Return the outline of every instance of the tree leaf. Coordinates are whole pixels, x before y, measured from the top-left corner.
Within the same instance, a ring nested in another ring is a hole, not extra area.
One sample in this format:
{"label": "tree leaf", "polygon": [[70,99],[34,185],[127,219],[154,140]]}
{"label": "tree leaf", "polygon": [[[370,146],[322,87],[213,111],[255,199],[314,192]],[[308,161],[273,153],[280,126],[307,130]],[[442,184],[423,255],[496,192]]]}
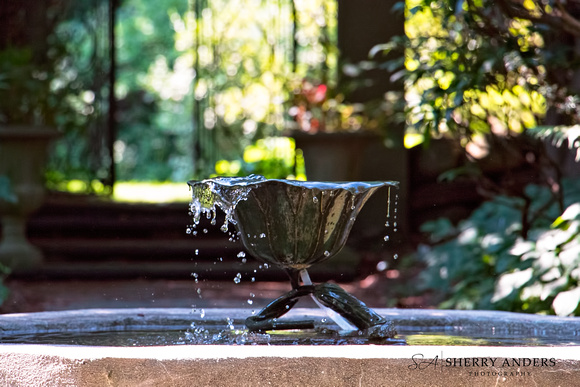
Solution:
{"label": "tree leaf", "polygon": [[580,287],[573,288],[574,289],[559,293],[555,298],[552,305],[556,314],[560,316],[567,316],[572,314],[577,308],[580,301]]}

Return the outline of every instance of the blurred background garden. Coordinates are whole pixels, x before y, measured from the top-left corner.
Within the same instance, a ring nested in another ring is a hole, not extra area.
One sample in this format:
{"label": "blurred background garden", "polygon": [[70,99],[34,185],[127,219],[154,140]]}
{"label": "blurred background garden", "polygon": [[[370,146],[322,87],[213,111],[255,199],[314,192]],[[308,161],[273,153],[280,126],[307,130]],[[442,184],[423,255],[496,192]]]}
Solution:
{"label": "blurred background garden", "polygon": [[[227,242],[228,237],[208,224],[196,238],[187,234],[188,180],[222,175],[317,180],[399,180],[399,229],[385,241],[384,198],[376,200],[361,214],[344,254],[314,273],[316,279],[341,281],[374,306],[503,310],[564,315],[580,315],[580,2],[543,0],[458,1],[396,0],[76,0],[5,0],[0,6],[0,209],[3,237],[6,241],[17,213],[24,215],[28,237],[41,252],[37,260],[24,266],[3,256],[2,312],[81,306],[57,299],[71,292],[66,283],[105,294],[109,306],[127,306],[120,301],[156,306],[176,294],[190,306],[198,296],[197,280],[208,279],[204,293],[228,299],[232,279],[273,284],[284,276],[239,255],[241,247]],[[23,177],[36,173],[24,168],[30,158],[40,162],[45,193],[25,197],[31,183]],[[41,148],[25,144],[33,132],[50,145],[44,161]]]}

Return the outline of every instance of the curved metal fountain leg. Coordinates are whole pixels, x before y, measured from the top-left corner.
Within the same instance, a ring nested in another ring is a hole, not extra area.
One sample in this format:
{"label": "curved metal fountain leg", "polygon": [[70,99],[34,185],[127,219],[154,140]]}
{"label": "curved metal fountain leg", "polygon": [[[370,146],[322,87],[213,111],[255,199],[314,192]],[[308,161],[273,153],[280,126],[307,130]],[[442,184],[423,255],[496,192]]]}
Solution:
{"label": "curved metal fountain leg", "polygon": [[293,329],[314,329],[314,320],[283,321],[277,321],[277,319],[289,311],[297,302],[299,298],[312,293],[316,290],[314,286],[300,286],[295,288],[273,301],[264,308],[256,315],[248,317],[245,321],[245,324],[250,331],[284,330]]}
{"label": "curved metal fountain leg", "polygon": [[372,339],[381,339],[392,338],[397,334],[393,324],[368,307],[361,301],[347,292],[336,284],[323,283],[318,285],[304,285],[293,289],[270,303],[256,315],[248,317],[244,322],[250,331],[259,332],[270,330],[314,329],[314,320],[278,321],[276,319],[287,313],[297,302],[299,298],[311,294],[325,306],[338,313],[359,329],[364,331]]}
{"label": "curved metal fountain leg", "polygon": [[324,283],[314,286],[313,295],[324,305],[338,313],[361,330],[366,330],[370,338],[391,338],[395,336],[396,332],[392,323],[381,316],[368,307],[361,301],[347,292],[336,284]]}

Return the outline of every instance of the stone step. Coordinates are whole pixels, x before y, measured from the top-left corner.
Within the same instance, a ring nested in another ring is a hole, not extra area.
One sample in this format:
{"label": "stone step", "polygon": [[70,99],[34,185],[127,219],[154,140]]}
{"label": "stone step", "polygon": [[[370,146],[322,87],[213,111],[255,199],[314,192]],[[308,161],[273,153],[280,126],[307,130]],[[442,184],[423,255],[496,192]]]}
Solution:
{"label": "stone step", "polygon": [[[188,236],[186,232],[188,226],[192,224],[192,218],[188,213],[188,203],[152,204],[118,203],[101,200],[89,200],[83,201],[72,199],[69,203],[61,199],[49,198],[43,207],[30,218],[28,229],[30,237],[56,236],[91,237],[95,235],[110,237],[152,237],[163,238],[164,236],[185,238]],[[206,228],[209,234],[221,234],[219,227],[212,227],[209,221],[203,218],[199,226],[200,231]],[[223,215],[219,214],[217,221],[223,222]]]}
{"label": "stone step", "polygon": [[[45,259],[41,266],[31,269],[13,271],[12,276],[23,278],[40,278],[44,279],[63,278],[188,278],[196,267],[199,275],[211,279],[233,280],[237,273],[241,273],[244,281],[254,277],[263,280],[287,280],[286,274],[280,269],[261,270],[260,264],[248,255],[246,264],[242,266],[242,260],[236,256],[244,249],[241,243],[228,240],[233,233],[222,233],[218,227],[223,221],[223,214],[218,214],[215,225],[203,217],[196,229],[197,235],[188,234],[186,230],[192,222],[187,203],[155,204],[118,203],[95,198],[61,195],[49,196],[43,207],[31,217],[28,226],[29,240],[43,251]],[[312,276],[318,280],[349,280],[356,276],[358,264],[352,253],[338,256],[323,264],[314,266],[310,271]]]}
{"label": "stone step", "polygon": [[92,239],[86,238],[30,238],[31,242],[42,250],[50,261],[81,261],[98,260],[105,261],[116,260],[120,258],[146,261],[159,260],[163,261],[170,260],[187,261],[195,259],[200,260],[206,260],[217,259],[221,257],[230,258],[234,257],[243,249],[240,243],[231,242],[224,238],[199,238],[191,237],[187,239],[110,239],[96,238]]}

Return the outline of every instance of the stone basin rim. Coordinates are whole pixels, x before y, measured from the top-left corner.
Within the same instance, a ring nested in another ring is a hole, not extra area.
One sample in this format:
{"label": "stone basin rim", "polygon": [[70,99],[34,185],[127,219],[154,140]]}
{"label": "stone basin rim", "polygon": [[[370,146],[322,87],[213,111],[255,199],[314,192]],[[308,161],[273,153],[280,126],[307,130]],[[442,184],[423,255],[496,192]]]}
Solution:
{"label": "stone basin rim", "polygon": [[91,346],[42,344],[0,344],[0,357],[4,354],[30,354],[42,356],[55,356],[71,359],[89,359],[93,360],[111,358],[168,360],[209,359],[220,359],[279,358],[283,359],[296,358],[330,358],[339,359],[343,358],[358,359],[410,359],[418,353],[423,353],[427,357],[440,355],[443,348],[445,357],[460,358],[479,358],[483,357],[510,358],[553,358],[563,360],[580,361],[580,352],[577,347],[531,347],[465,346],[386,346],[364,345],[347,345],[341,346],[329,345],[255,346],[223,345],[201,345],[122,347]]}

